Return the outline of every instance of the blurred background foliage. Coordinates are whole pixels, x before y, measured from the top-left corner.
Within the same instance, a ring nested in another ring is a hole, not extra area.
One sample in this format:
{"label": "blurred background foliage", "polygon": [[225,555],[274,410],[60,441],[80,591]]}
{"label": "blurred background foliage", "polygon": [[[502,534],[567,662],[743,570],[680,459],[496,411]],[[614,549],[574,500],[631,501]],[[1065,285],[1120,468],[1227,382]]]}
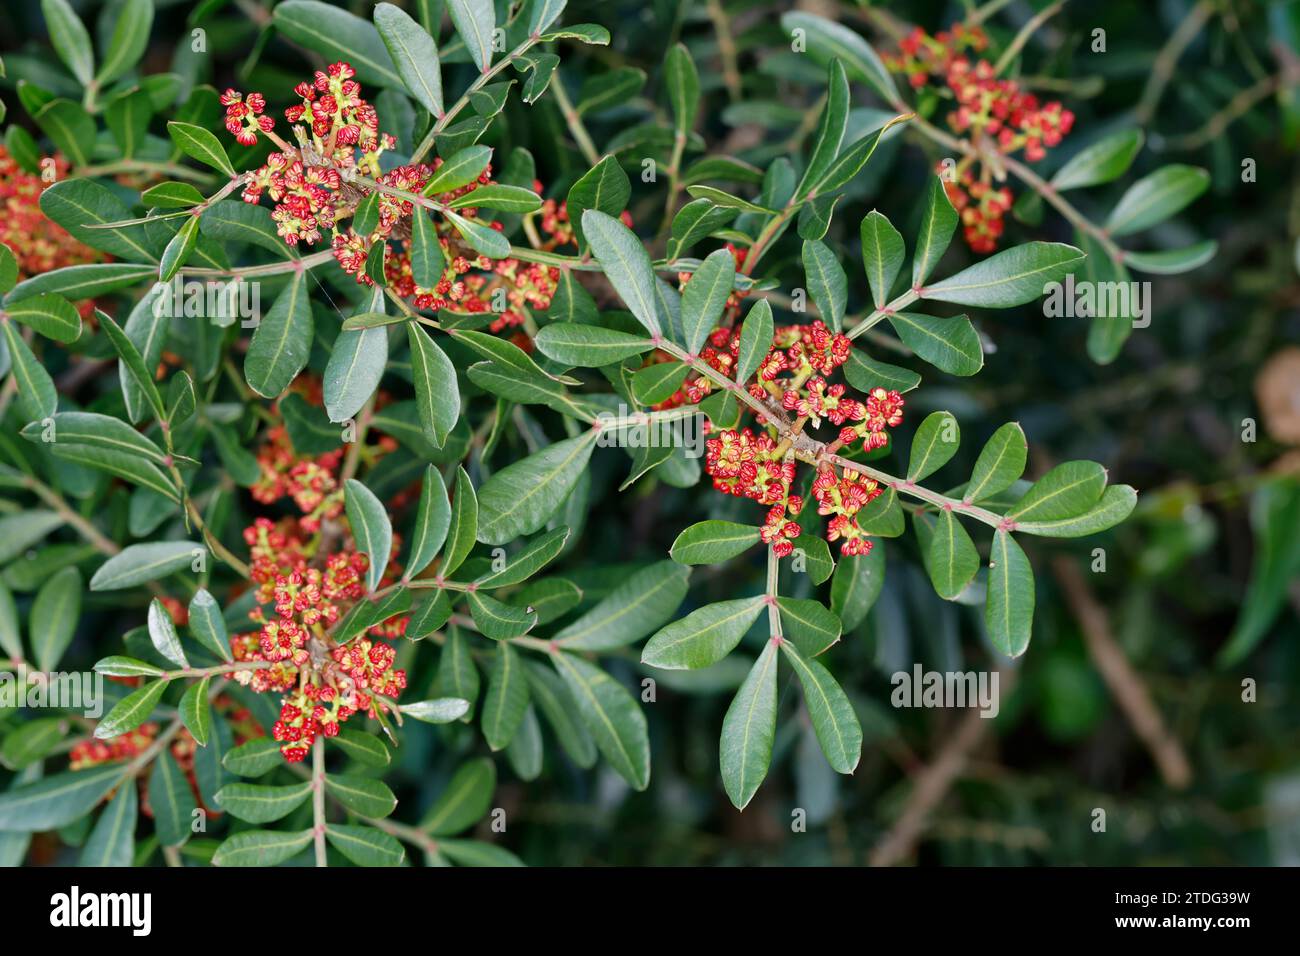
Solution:
{"label": "blurred background foliage", "polygon": [[[659,675],[655,702],[647,705],[654,762],[650,790],[636,795],[605,766],[580,771],[550,746],[542,773],[528,782],[500,755],[495,805],[506,809],[506,844],[530,864],[1155,864],[1300,863],[1300,305],[1300,94],[1300,4],[1254,0],[1161,0],[1143,3],[1071,1],[1029,38],[1018,67],[1023,83],[1075,111],[1075,132],[1041,166],[1048,174],[1093,138],[1136,124],[1148,140],[1128,177],[1076,200],[1098,219],[1134,178],[1172,161],[1209,168],[1211,192],[1152,234],[1162,247],[1216,237],[1219,255],[1192,273],[1152,279],[1152,325],[1136,330],[1115,362],[1099,366],[1086,355],[1087,319],[1045,319],[1038,305],[978,317],[988,352],[982,375],[960,381],[927,368],[923,386],[907,396],[910,428],[932,409],[949,408],[963,424],[965,464],[999,423],[1018,420],[1040,454],[1098,460],[1141,493],[1137,513],[1119,528],[1093,539],[1028,542],[1039,585],[1035,638],[1022,660],[998,662],[982,637],[978,608],[938,600],[925,578],[912,537],[889,540],[886,586],[870,614],[827,656],[855,702],[868,740],[856,774],[839,778],[821,757],[806,717],[780,720],[772,776],[743,815],[729,806],[718,779],[717,744],[722,715],[747,666],[735,658],[700,674]],[[643,158],[667,162],[661,67],[668,48],[685,42],[701,71],[700,146],[761,166],[799,150],[811,133],[825,70],[792,51],[779,14],[798,7],[844,23],[887,51],[913,25],[942,30],[972,10],[965,2],[767,2],[755,0],[570,0],[564,22],[596,21],[611,30],[610,47],[569,47],[558,74],[576,104],[641,69],[648,81],[583,117],[594,141],[619,155],[633,179],[632,216],[643,236],[655,231],[663,210],[663,185],[640,180]],[[743,503],[701,486],[684,490],[647,480],[621,496],[622,460],[596,455],[583,537],[564,570],[593,599],[620,580],[629,564],[663,557],[680,528],[707,517],[752,520]],[[269,3],[160,3],[146,67],[202,82],[262,91],[277,104],[313,61],[267,28]],[[906,131],[882,147],[837,213],[828,240],[853,262],[858,220],[877,207],[907,234],[928,171],[940,156]],[[891,708],[889,675],[917,664],[939,671],[1002,669],[1002,711],[994,721],[950,711]],[[547,194],[560,196],[588,167],[550,96],[529,108],[513,98],[489,143],[531,149]],[[415,728],[398,753],[390,781],[401,797],[428,804],[458,763],[486,748],[472,728]],[[695,573],[687,607],[754,591],[762,584],[761,554]],[[18,3],[0,12],[10,62],[44,43],[38,5]],[[1003,245],[1038,238],[1072,242],[1072,229],[1052,212],[1023,203]],[[1003,45],[1048,3],[996,2],[984,28]],[[774,249],[768,266],[800,282],[797,240]],[[855,83],[856,122],[878,122],[886,107]],[[610,669],[629,682],[643,678],[633,653]],[[862,272],[850,268],[850,302],[867,301]],[[207,30],[207,53],[190,52],[194,26]],[[802,705],[783,676],[785,710]],[[1094,832],[1095,810],[1105,810],[1106,832]],[[368,18],[370,3],[341,4]]]}

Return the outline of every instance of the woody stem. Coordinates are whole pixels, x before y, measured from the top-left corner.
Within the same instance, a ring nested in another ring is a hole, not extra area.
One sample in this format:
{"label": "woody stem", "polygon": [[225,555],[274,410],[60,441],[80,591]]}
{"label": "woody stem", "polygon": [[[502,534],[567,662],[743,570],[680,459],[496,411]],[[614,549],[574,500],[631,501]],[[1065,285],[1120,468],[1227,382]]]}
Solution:
{"label": "woody stem", "polygon": [[313,816],[313,834],[315,853],[315,866],[320,867],[327,867],[325,831],[326,824],[325,809],[325,757],[323,736],[318,736],[313,744],[312,790]]}
{"label": "woody stem", "polygon": [[[966,515],[997,529],[1011,530],[1015,524],[1003,516],[959,499],[951,498],[929,490],[909,480],[898,477],[836,454],[821,454],[821,460],[830,462],[845,470],[855,471],[899,492],[924,501],[942,510],[950,510],[957,514]],[[815,455],[801,456],[805,460],[816,463]]]}

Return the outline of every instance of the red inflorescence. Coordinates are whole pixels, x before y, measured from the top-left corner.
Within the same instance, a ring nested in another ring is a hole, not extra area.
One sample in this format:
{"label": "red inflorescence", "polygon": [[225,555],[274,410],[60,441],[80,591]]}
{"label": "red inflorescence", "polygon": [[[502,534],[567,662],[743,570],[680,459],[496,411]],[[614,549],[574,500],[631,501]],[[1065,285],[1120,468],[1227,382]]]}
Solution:
{"label": "red inflorescence", "polygon": [[[23,169],[4,146],[0,144],[0,241],[12,251],[17,261],[19,279],[25,279],[69,266],[101,262],[107,258],[104,254],[86,246],[46,217],[39,204],[40,196],[46,185],[68,178],[70,170],[68,162],[58,154],[42,161],[49,174],[48,181]],[[89,317],[94,307],[94,300],[85,300],[78,306],[83,318]]]}
{"label": "red inflorescence", "polygon": [[[1013,80],[999,79],[994,65],[977,56],[985,50],[989,41],[981,28],[956,24],[950,32],[939,32],[932,37],[919,27],[900,42],[899,52],[884,56],[887,67],[906,76],[913,87],[920,88],[935,83],[956,104],[946,117],[951,128],[971,142],[976,152],[965,157],[953,168],[940,165],[946,192],[961,217],[965,239],[976,252],[993,252],[1003,231],[1003,221],[1012,204],[1011,190],[993,183],[1006,178],[995,157],[1023,151],[1025,161],[1036,162],[1045,157],[1047,149],[1058,145],[1073,126],[1074,115],[1057,101],[1042,103]],[[978,156],[979,176],[972,170]]]}
{"label": "red inflorescence", "polygon": [[[746,390],[756,399],[776,404],[796,416],[795,426],[819,428],[823,420],[839,428],[831,450],[849,450],[860,441],[863,452],[878,449],[888,443],[887,430],[901,423],[904,400],[898,392],[874,387],[863,400],[847,394],[845,384],[829,384],[826,378],[849,359],[852,341],[819,322],[776,329],[770,349]],[[795,520],[803,508],[803,497],[792,492],[797,466],[789,443],[779,443],[769,432],[744,429],[723,429],[706,442],[705,468],[719,492],[751,498],[769,508],[759,534],[779,558],[791,554],[801,528]],[[856,520],[859,510],[882,491],[874,481],[844,474],[841,478],[830,464],[821,466],[811,488],[819,514],[832,516],[826,531],[829,541],[840,541],[843,555],[867,554],[871,541]],[[700,358],[727,377],[733,377],[741,331],[721,328],[713,332]],[[710,378],[702,376],[686,384],[665,406],[699,402],[714,387]]]}
{"label": "red inflorescence", "polygon": [[[443,217],[434,217],[434,231],[442,251],[443,267],[435,282],[419,285],[412,267],[409,245],[415,204],[392,191],[419,195],[445,162],[440,158],[381,171],[380,156],[395,145],[394,137],[380,131],[378,114],[363,97],[352,66],[340,61],[294,89],[301,102],[285,110],[295,144],[286,143],[274,133],[274,120],[264,114],[265,96],[228,89],[222,97],[228,130],[241,144],[252,144],[260,133],[271,138],[279,148],[245,181],[243,199],[258,204],[265,195],[275,204],[271,215],[280,236],[290,245],[320,243],[328,230],[330,248],[342,268],[362,285],[372,286],[380,275],[391,291],[418,309],[473,314],[495,314],[489,329],[496,332],[526,324],[530,310],[549,309],[560,277],[559,269],[513,258],[493,260],[466,246],[455,227]],[[577,242],[564,203],[549,199],[538,213],[541,229],[534,241],[542,251]],[[471,183],[427,197],[445,206],[494,181],[491,164]],[[356,209],[370,195],[378,195],[376,225],[364,235],[354,230]],[[499,231],[502,223],[481,218],[475,206],[459,205],[457,215]],[[544,186],[534,181],[533,190],[540,194]]]}

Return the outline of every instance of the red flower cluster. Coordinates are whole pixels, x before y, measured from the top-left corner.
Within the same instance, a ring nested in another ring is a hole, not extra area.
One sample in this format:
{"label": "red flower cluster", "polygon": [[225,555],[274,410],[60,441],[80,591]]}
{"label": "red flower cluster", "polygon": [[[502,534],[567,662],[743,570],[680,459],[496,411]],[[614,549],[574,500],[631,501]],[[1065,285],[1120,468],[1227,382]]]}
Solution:
{"label": "red flower cluster", "polygon": [[282,424],[271,428],[257,458],[262,477],[250,489],[253,499],[268,505],[289,496],[304,514],[300,521],[301,528],[309,532],[318,530],[322,521],[337,517],[343,511],[343,494],[334,475],[344,454],[341,449],[313,457],[299,456],[292,447],[287,430]]}
{"label": "red flower cluster", "polygon": [[[345,502],[339,474],[342,451],[306,458],[295,453],[283,427],[272,428],[259,455],[264,477],[253,489],[256,500],[270,505],[290,499],[303,514],[274,521],[260,516],[243,533],[250,552],[249,568],[258,606],[249,615],[259,630],[234,636],[230,644],[235,661],[258,661],[270,666],[233,673],[232,677],[257,692],[286,693],[274,734],[287,760],[303,760],[318,735],[334,736],[341,722],[358,713],[374,714],[405,688],[406,672],[394,668],[395,650],[375,640],[402,637],[408,618],[401,614],[375,624],[340,645],[330,633],[356,603],[367,599],[365,580],[370,561],[337,526]],[[311,400],[319,401],[317,381],[305,377],[294,387]],[[390,562],[382,583],[388,583],[402,572],[396,562]],[[386,438],[371,449],[383,453],[392,440]],[[401,550],[395,535],[393,553]]]}
{"label": "red flower cluster", "polygon": [[[932,37],[918,27],[900,43],[899,53],[884,56],[888,68],[907,75],[912,87],[920,88],[937,79],[944,94],[955,100],[956,106],[948,115],[949,127],[969,140],[979,155],[997,154],[1010,155],[1023,149],[1025,161],[1036,162],[1045,157],[1047,148],[1056,146],[1072,127],[1075,116],[1058,101],[1043,103],[1012,80],[999,79],[993,63],[971,56],[984,52],[989,40],[980,28],[956,24],[950,33],[940,32]],[[1005,177],[995,160],[982,159],[979,178],[972,173],[973,156],[963,157],[952,177],[945,177],[945,189],[962,219],[967,243],[977,252],[992,252],[1003,231],[1003,218],[1013,202],[1009,189],[993,186],[993,180]]]}
{"label": "red flower cluster", "polygon": [[[840,428],[831,451],[847,448],[860,440],[866,452],[882,447],[888,442],[886,429],[900,424],[904,401],[898,392],[874,387],[863,400],[847,395],[844,384],[829,384],[826,378],[848,359],[852,345],[847,336],[835,333],[819,322],[781,327],[774,332],[772,346],[747,388],[753,398],[776,402],[797,416],[795,428],[819,428],[823,419]],[[770,433],[726,429],[707,441],[705,467],[718,491],[750,498],[770,508],[759,534],[779,558],[789,555],[801,530],[795,519],[803,508],[803,498],[791,492],[797,466],[788,444],[780,445]],[[840,541],[843,555],[866,554],[871,544],[855,518],[863,506],[881,492],[874,481],[836,475],[833,466],[823,466],[811,488],[820,514],[833,516],[826,531],[829,541]],[[727,377],[733,376],[741,332],[723,328],[714,331],[700,357]],[[667,404],[696,403],[711,390],[710,380],[702,377],[684,386]]]}
{"label": "red flower cluster", "polygon": [[[102,262],[107,258],[104,254],[87,247],[45,216],[39,204],[40,195],[48,183],[21,168],[4,146],[0,144],[0,241],[10,249],[16,258],[20,280],[72,265]],[[68,162],[57,153],[50,160],[54,177],[51,182],[65,180],[70,170]],[[79,306],[84,318],[91,314],[94,303],[88,299]]]}

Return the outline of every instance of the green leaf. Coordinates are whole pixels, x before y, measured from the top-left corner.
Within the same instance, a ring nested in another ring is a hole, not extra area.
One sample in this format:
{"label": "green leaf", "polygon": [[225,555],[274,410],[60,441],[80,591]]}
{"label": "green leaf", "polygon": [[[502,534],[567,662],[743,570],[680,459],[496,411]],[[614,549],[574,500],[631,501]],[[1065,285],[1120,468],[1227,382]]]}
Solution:
{"label": "green leaf", "polygon": [[759,596],[720,602],[703,607],[663,628],[651,637],[643,650],[642,663],[669,670],[700,669],[721,661],[736,646],[764,608],[765,597]]}
{"label": "green leaf", "polygon": [[[75,300],[91,299],[135,284],[156,271],[153,265],[123,262],[114,262],[67,266],[26,279],[5,298],[11,304],[35,295],[54,293]],[[78,314],[76,320],[79,330],[81,320]]]}
{"label": "green leaf", "polygon": [[525,660],[525,671],[529,681],[531,700],[541,711],[552,728],[563,749],[578,766],[588,768],[594,765],[598,756],[594,741],[578,717],[576,703],[564,681],[557,674],[537,663]]}
{"label": "green leaf", "polygon": [[476,144],[457,151],[441,163],[423,190],[424,196],[433,196],[459,189],[477,180],[487,167],[492,157],[492,148]]}
{"label": "green leaf", "polygon": [[165,846],[179,846],[189,838],[196,806],[189,782],[178,766],[169,748],[164,748],[155,759],[149,781],[149,800],[154,818],[154,829],[159,841]]}
{"label": "green leaf", "polygon": [[365,867],[399,867],[405,859],[405,850],[395,838],[373,827],[336,824],[327,824],[326,829],[326,838],[331,845],[355,864]]}
{"label": "green leaf", "polygon": [[36,664],[41,671],[50,672],[56,669],[75,632],[81,609],[83,582],[80,571],[74,566],[61,569],[42,584],[32,604],[28,628]]}
{"label": "green leaf", "polygon": [[7,732],[0,748],[0,761],[7,769],[20,770],[49,756],[67,736],[69,728],[63,718],[51,717],[28,721]]}
{"label": "green leaf", "polygon": [[300,272],[295,274],[260,321],[252,336],[244,363],[245,378],[253,391],[265,398],[275,398],[285,391],[296,376],[305,366],[310,355],[314,334],[314,324],[307,292],[305,274]]}
{"label": "green leaf", "polygon": [[[383,375],[388,357],[388,337],[384,328],[368,328],[354,331],[342,331],[337,337],[323,376],[323,391],[325,407],[331,422],[340,423],[352,418],[375,392]],[[410,331],[416,329],[413,323],[407,326]]]}
{"label": "green leaf", "polygon": [[436,837],[448,836],[464,831],[477,822],[489,811],[496,784],[496,769],[491,759],[484,757],[471,760],[460,766],[445,789],[421,820],[420,829]]}
{"label": "green leaf", "polygon": [[689,570],[670,561],[661,561],[642,569],[625,580],[593,607],[554,636],[553,641],[567,650],[606,651],[635,642],[671,619],[687,593]]}
{"label": "green leaf", "polygon": [[1007,513],[1007,517],[1017,521],[1047,521],[1080,515],[1094,506],[1100,498],[1106,483],[1106,471],[1101,465],[1090,461],[1071,461],[1057,465],[1032,485]]}
{"label": "green leaf", "polygon": [[334,797],[349,810],[366,817],[377,818],[387,817],[397,805],[397,799],[390,789],[383,781],[354,775],[340,774],[329,774],[325,778],[327,792]]}
{"label": "green leaf", "polygon": [[415,384],[417,408],[425,435],[439,448],[443,447],[460,414],[460,395],[455,376],[455,368],[440,347],[416,323],[409,323],[406,328],[411,349],[412,371]]}
{"label": "green leaf", "polygon": [[735,278],[735,259],[730,250],[724,248],[711,253],[696,270],[682,292],[682,312],[686,349],[689,354],[697,355],[703,347],[712,331],[717,327],[727,301],[733,290]]}
{"label": "green leaf", "polygon": [[230,750],[222,758],[222,766],[232,773],[246,777],[256,777],[284,764],[279,742],[269,737],[253,739]]}
{"label": "green leaf", "polygon": [[330,743],[336,746],[350,758],[365,766],[380,768],[388,766],[391,761],[391,753],[382,741],[366,732],[343,728],[335,738],[329,738]]}
{"label": "green leaf", "polygon": [[446,267],[446,258],[428,211],[420,207],[412,209],[411,221],[412,235],[410,247],[410,254],[413,278],[421,288],[430,289],[434,288],[440,280]]}
{"label": "green leaf", "polygon": [[675,258],[699,241],[735,218],[738,211],[732,208],[719,206],[708,199],[695,199],[682,207],[673,218],[668,254],[670,258]]}
{"label": "green leaf", "polygon": [[849,699],[827,669],[817,661],[805,659],[791,641],[783,641],[780,646],[798,676],[804,692],[804,697],[820,747],[833,769],[842,774],[851,774],[860,760],[862,743],[861,727]]}
{"label": "green leaf", "polygon": [[990,640],[997,649],[1008,656],[1017,657],[1024,653],[1029,643],[1032,626],[1035,597],[1033,572],[1027,557],[1008,531],[999,528],[995,533],[990,553],[988,586],[985,622]]}
{"label": "green leaf", "polygon": [[827,85],[827,98],[819,119],[812,152],[794,193],[795,198],[801,200],[809,195],[808,187],[819,182],[839,154],[846,130],[850,103],[850,91],[844,67],[840,60],[832,59],[829,66]]}
{"label": "green leaf", "polygon": [[769,640],[729,706],[723,721],[719,747],[720,769],[726,791],[733,804],[741,811],[747,806],[765,777],[770,764],[775,731],[777,704],[777,644]]}
{"label": "green leaf", "polygon": [[481,716],[484,737],[492,751],[501,751],[513,740],[523,720],[529,701],[528,683],[517,651],[507,642],[498,645],[488,680],[488,685]]}
{"label": "green leaf", "polygon": [[685,44],[677,43],[669,50],[665,59],[665,83],[674,119],[674,128],[679,136],[684,137],[693,129],[699,106],[700,94],[700,84],[698,72]]}
{"label": "green leaf", "polygon": [[536,615],[525,608],[509,605],[475,590],[467,593],[467,601],[475,624],[482,635],[496,641],[505,641],[525,634],[537,624]]}
{"label": "green leaf", "polygon": [[9,317],[26,325],[45,337],[61,343],[75,342],[82,332],[82,321],[77,309],[63,296],[55,294],[39,294],[6,305],[2,311]]}
{"label": "green leaf", "polygon": [[912,287],[921,287],[931,274],[951,242],[952,235],[958,222],[958,216],[947,195],[942,179],[938,175],[931,177],[913,257]]}
{"label": "green leaf", "polygon": [[32,509],[24,512],[0,517],[0,564],[6,563],[24,552],[32,545],[40,541],[50,532],[64,523],[64,518],[55,512]]}
{"label": "green leaf", "polygon": [[18,278],[18,265],[15,256],[8,246],[0,243],[0,295],[6,295],[14,288]]}
{"label": "green leaf", "polygon": [[229,662],[233,660],[229,643],[227,630],[220,606],[215,599],[206,589],[200,588],[191,599],[188,606],[190,632],[205,648],[225,661]]}
{"label": "green leaf", "polygon": [[192,252],[197,242],[200,224],[200,216],[190,215],[167,245],[160,260],[159,279],[163,282],[168,282],[180,271]]}
{"label": "green leaf", "polygon": [[637,236],[618,220],[596,209],[587,209],[581,217],[582,226],[590,244],[592,252],[612,285],[622,300],[651,335],[661,335],[654,291],[654,274],[649,256]]}
{"label": "green leaf", "polygon": [[44,189],[40,196],[40,206],[45,215],[87,246],[111,253],[113,257],[132,262],[158,262],[157,246],[148,235],[143,224],[94,228],[131,219],[131,212],[117,196],[106,187],[93,180],[74,178],[55,183]]}
{"label": "green leaf", "polygon": [[1129,485],[1114,485],[1106,488],[1094,506],[1081,514],[1048,520],[1016,521],[1015,531],[1047,537],[1079,537],[1094,534],[1111,528],[1125,520],[1135,507],[1137,499],[1137,492]]}
{"label": "green leaf", "polygon": [[369,565],[366,573],[368,590],[372,592],[376,590],[388,566],[392,543],[392,528],[387,512],[380,500],[364,485],[356,479],[348,479],[345,484],[345,510],[359,552],[369,556]]}
{"label": "green leaf", "polygon": [[93,735],[98,739],[107,739],[132,731],[150,717],[168,684],[168,679],[159,679],[146,684],[120,700],[98,724]]}
{"label": "green leaf", "polygon": [[279,259],[297,259],[297,254],[277,233],[275,223],[268,208],[235,200],[222,200],[210,206],[200,218],[200,231],[205,236],[217,240],[251,244],[271,252]]}
{"label": "green leaf", "polygon": [[10,659],[21,660],[24,656],[17,610],[13,595],[2,579],[0,579],[0,648]]}
{"label": "green leaf", "polygon": [[418,574],[428,566],[437,555],[446,540],[451,517],[451,508],[445,484],[441,474],[434,465],[428,465],[425,470],[420,501],[404,576],[408,579]]}
{"label": "green leaf", "polygon": [[866,83],[889,104],[898,97],[892,78],[878,55],[868,42],[854,30],[815,14],[799,11],[784,13],[781,17],[781,27],[794,37],[802,36],[808,53],[821,65],[835,58],[842,61],[849,78]]}
{"label": "green leaf", "polygon": [[948,411],[939,411],[927,416],[918,429],[912,443],[907,477],[909,481],[917,481],[926,477],[939,469],[951,459],[958,449],[960,442],[960,432],[956,419]]}
{"label": "green leaf", "polygon": [[809,287],[808,291],[825,322],[836,332],[841,331],[847,302],[847,277],[834,252],[822,242],[805,240],[802,247],[802,259]]}
{"label": "green leaf", "polygon": [[979,556],[969,535],[951,510],[941,510],[937,516],[937,522],[927,550],[925,564],[935,591],[946,600],[954,600],[962,593],[978,571]]}
{"label": "green leaf", "polygon": [[18,389],[19,405],[22,417],[29,421],[44,421],[56,412],[58,397],[53,380],[22,338],[13,323],[0,319],[0,328],[3,332]]}
{"label": "green leaf", "polygon": [[[240,832],[226,839],[217,849],[212,859],[212,865],[222,867],[269,867],[284,862],[302,851],[313,841],[313,831],[309,829],[296,832],[264,831],[258,830]],[[289,3],[306,3],[310,0],[288,0]]]}
{"label": "green leaf", "polygon": [[1145,230],[1173,216],[1201,195],[1209,186],[1209,173],[1204,169],[1181,164],[1173,164],[1161,168],[1137,181],[1126,191],[1112,211],[1106,223],[1106,230],[1113,237],[1125,236]]}
{"label": "green leaf", "polygon": [[49,445],[49,451],[56,457],[76,464],[93,468],[138,484],[161,496],[174,502],[179,502],[180,498],[173,482],[158,466],[135,457],[130,453],[110,450],[100,447],[61,442],[54,442]]}
{"label": "green leaf", "polygon": [[147,47],[153,20],[154,8],[153,0],[125,0],[117,8],[117,18],[99,70],[94,79],[97,86],[101,89],[139,64]]}
{"label": "green leaf", "polygon": [[1250,522],[1256,544],[1256,550],[1240,611],[1229,639],[1220,651],[1216,662],[1221,668],[1243,660],[1267,634],[1286,603],[1287,596],[1300,572],[1300,545],[1294,530],[1300,523],[1300,484],[1290,478],[1281,477],[1264,482],[1253,495],[1250,504]]}
{"label": "green leaf", "polygon": [[1213,240],[1205,240],[1180,249],[1141,253],[1142,252],[1124,251],[1124,262],[1139,272],[1158,274],[1179,274],[1193,270],[1211,260],[1217,252],[1218,244]]}
{"label": "green leaf", "polygon": [[[142,457],[157,464],[165,463],[165,453],[150,439],[122,421],[112,416],[86,412],[61,412],[50,417],[50,422],[55,443],[62,442],[100,447],[130,455]],[[23,429],[22,436],[33,442],[42,441],[47,426],[40,422],[33,422]]]}
{"label": "green leaf", "polygon": [[919,375],[907,369],[875,361],[865,355],[861,349],[857,348],[850,351],[848,360],[843,367],[845,377],[853,388],[865,393],[877,387],[895,390],[903,393],[917,387],[921,380]]}
{"label": "green leaf", "polygon": [[645,717],[635,698],[621,685],[597,666],[572,654],[558,652],[551,654],[551,660],[577,702],[578,712],[599,749],[614,770],[638,791],[647,789],[650,775],[650,757],[648,735]]}
{"label": "green leaf", "polygon": [[728,560],[746,551],[759,542],[759,528],[722,520],[706,520],[692,525],[682,531],[675,540],[670,550],[670,555],[674,561],[686,565],[713,564]]}
{"label": "green leaf", "polygon": [[983,350],[977,333],[965,315],[943,318],[908,312],[897,312],[887,317],[899,338],[922,359],[951,374],[965,377],[977,373],[983,366]]}
{"label": "green leaf", "polygon": [[510,255],[510,243],[502,233],[474,220],[467,219],[453,212],[448,211],[444,214],[457,230],[463,239],[481,254],[496,259],[503,259]]}
{"label": "green leaf", "polygon": [[206,676],[189,687],[183,696],[179,706],[179,714],[184,725],[199,746],[207,746],[212,728],[212,718],[209,703],[209,691],[210,677]]}
{"label": "green leaf", "polygon": [[155,598],[150,603],[147,616],[148,629],[151,642],[160,655],[179,667],[184,668],[189,666],[174,623],[169,612],[163,605],[159,599]]}
{"label": "green leaf", "polygon": [[378,3],[373,12],[374,24],[389,53],[406,90],[434,117],[441,118],[444,112],[441,76],[437,47],[433,37],[400,8],[390,3]]}
{"label": "green leaf", "polygon": [[371,23],[336,6],[316,0],[286,0],[274,6],[273,21],[275,28],[289,38],[323,55],[327,62],[345,61],[353,66],[361,83],[401,89],[403,83],[377,30]]}
{"label": "green leaf", "polygon": [[568,526],[560,526],[531,540],[499,570],[490,571],[477,579],[475,585],[479,590],[511,586],[523,582],[545,567],[559,555],[569,538],[571,531]]}
{"label": "green leaf", "polygon": [[839,640],[844,626],[838,616],[816,600],[799,598],[779,597],[778,602],[781,617],[786,629],[786,638],[792,641],[802,654],[808,657],[814,657],[824,652]]}
{"label": "green leaf", "polygon": [[477,188],[449,202],[450,208],[466,208],[487,209],[512,213],[528,213],[538,211],[542,206],[542,199],[531,190],[522,187],[496,183],[491,183]]}
{"label": "green leaf", "polygon": [[773,322],[771,306],[766,299],[760,299],[751,308],[742,325],[736,367],[736,382],[745,383],[754,373],[770,350],[773,333]]}
{"label": "green leaf", "polygon": [[[423,722],[434,724],[444,724],[454,722],[467,714],[470,708],[470,701],[461,698],[449,697],[415,702],[399,705],[397,709],[404,715]],[[504,643],[501,647],[508,647]]]}
{"label": "green leaf", "polygon": [[312,791],[312,780],[305,780],[296,784],[271,786],[237,782],[226,784],[217,795],[222,809],[240,820],[256,824],[269,823],[283,818],[307,801]]}
{"label": "green leaf", "polygon": [[547,325],[535,336],[534,343],[542,354],[566,365],[584,367],[597,367],[618,362],[632,355],[639,354],[654,347],[649,339],[603,327],[564,322]]}
{"label": "green leaf", "polygon": [[453,23],[480,72],[486,72],[491,65],[493,32],[496,26],[493,0],[447,0],[450,14]]}
{"label": "green leaf", "polygon": [[205,128],[192,124],[171,120],[167,125],[169,134],[175,146],[188,156],[197,160],[231,178],[235,177],[236,173],[223,146],[214,134]]}
{"label": "green leaf", "polygon": [[120,764],[110,764],[79,771],[65,772],[30,783],[22,784],[0,794],[0,832],[40,832],[59,828],[74,822],[89,813],[108,793],[122,782],[123,768]]}
{"label": "green leaf", "polygon": [[164,671],[152,664],[132,658],[123,656],[112,656],[101,659],[94,666],[94,671],[105,676],[129,677],[142,676],[155,677],[163,675]]}
{"label": "green leaf", "polygon": [[1101,184],[1115,180],[1125,173],[1143,145],[1144,136],[1141,130],[1135,128],[1116,132],[1101,139],[1078,152],[1058,170],[1051,180],[1051,186],[1058,192]]}
{"label": "green leaf", "polygon": [[876,309],[882,309],[889,299],[889,294],[900,270],[905,256],[905,245],[902,236],[884,215],[873,209],[860,223],[860,235],[864,267]]}
{"label": "green leaf", "polygon": [[794,540],[795,554],[801,553],[806,566],[805,570],[814,584],[820,584],[831,577],[835,566],[826,540],[820,536],[804,533]]}
{"label": "green leaf", "polygon": [[451,576],[468,555],[477,540],[478,517],[479,507],[474,487],[463,467],[458,466],[454,497],[451,502],[452,512],[440,572],[446,577]]}
{"label": "green leaf", "polygon": [[158,420],[165,420],[166,411],[152,373],[133,341],[113,319],[97,309],[95,315],[118,355],[124,368]]}
{"label": "green leaf", "polygon": [[571,492],[586,468],[596,441],[597,431],[592,429],[578,436],[555,443],[534,454],[495,473],[478,491],[479,517],[477,539],[491,546],[504,544],[522,535],[531,534],[543,526],[560,507]]}
{"label": "green leaf", "polygon": [[88,166],[90,159],[88,150],[95,137],[95,123],[80,104],[60,98],[49,102],[35,114],[34,119],[54,144],[58,151],[64,155],[76,166]]}
{"label": "green leaf", "polygon": [[131,784],[119,788],[116,794],[100,815],[82,850],[78,864],[83,867],[128,867],[132,865],[134,852],[134,836],[138,818],[137,788]]}
{"label": "green leaf", "polygon": [[1023,431],[1018,423],[1007,423],[995,431],[981,451],[963,495],[963,501],[975,502],[991,497],[1008,488],[1023,475],[1027,457],[1027,442]]}
{"label": "green leaf", "polygon": [[164,541],[131,545],[104,563],[92,577],[89,586],[91,591],[119,590],[148,582],[191,566],[198,554],[204,551],[202,546],[190,541]]}
{"label": "green leaf", "polygon": [[89,35],[83,23],[67,0],[41,0],[41,8],[49,31],[51,43],[60,59],[83,87],[89,85],[94,76],[94,55]]}
{"label": "green leaf", "polygon": [[1060,243],[1030,242],[995,254],[946,279],[924,289],[921,294],[925,299],[989,308],[1005,308],[1030,302],[1044,295],[1046,284],[1058,281],[1083,259],[1083,253],[1076,247]]}
{"label": "green leaf", "polygon": [[[203,194],[191,183],[171,181],[157,184],[141,192],[141,203],[147,207],[170,208],[186,208],[198,205],[206,200]],[[230,204],[240,206],[247,205],[241,202]],[[212,208],[223,204],[219,203]]]}
{"label": "green leaf", "polygon": [[842,557],[835,569],[831,584],[831,611],[840,618],[845,631],[851,631],[860,625],[882,592],[885,576],[885,563],[884,548],[880,542],[876,542],[867,555]]}
{"label": "green leaf", "polygon": [[631,390],[636,401],[642,405],[649,406],[656,405],[667,400],[680,389],[691,368],[684,363],[673,361],[653,362],[653,363],[635,371],[631,378]]}

